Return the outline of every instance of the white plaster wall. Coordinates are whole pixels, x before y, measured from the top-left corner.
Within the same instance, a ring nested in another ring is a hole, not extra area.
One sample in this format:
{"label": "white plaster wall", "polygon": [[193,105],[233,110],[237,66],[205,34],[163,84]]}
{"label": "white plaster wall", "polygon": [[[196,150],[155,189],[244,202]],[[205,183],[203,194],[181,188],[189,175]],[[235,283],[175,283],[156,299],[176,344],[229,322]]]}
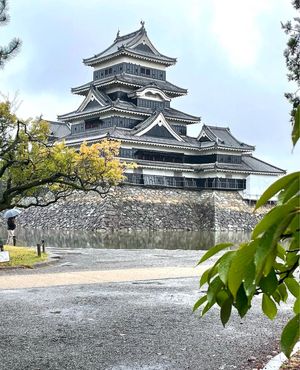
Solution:
{"label": "white plaster wall", "polygon": [[168,176],[174,176],[174,171],[166,170],[161,170],[149,169],[145,169],[144,167],[143,172],[143,174],[150,175]]}
{"label": "white plaster wall", "polygon": [[[258,175],[252,174],[247,177],[246,184],[246,189],[242,192],[241,192],[243,197],[249,199],[257,200],[262,194],[275,180],[279,178],[278,176],[266,175]],[[272,200],[276,200],[278,198],[273,196]]]}

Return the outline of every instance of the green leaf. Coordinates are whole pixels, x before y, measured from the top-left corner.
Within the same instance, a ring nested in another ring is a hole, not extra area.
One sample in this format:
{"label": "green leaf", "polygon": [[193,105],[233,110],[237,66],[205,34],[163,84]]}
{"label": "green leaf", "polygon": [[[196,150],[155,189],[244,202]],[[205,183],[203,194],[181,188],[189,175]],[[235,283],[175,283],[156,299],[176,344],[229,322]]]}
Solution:
{"label": "green leaf", "polygon": [[297,314],[296,316],[289,321],[283,330],[281,337],[281,348],[284,353],[287,357],[289,357],[296,343],[299,339],[300,333],[300,314]]}
{"label": "green leaf", "polygon": [[223,243],[216,245],[208,250],[202,257],[198,263],[199,264],[203,262],[208,259],[222,250],[231,246],[233,246],[233,243]]}
{"label": "green leaf", "polygon": [[275,225],[285,224],[286,222],[285,220],[290,218],[293,219],[293,215],[289,215],[299,206],[300,201],[299,196],[295,196],[287,201],[285,204],[275,206],[272,210],[267,213],[263,218],[256,226],[252,233],[252,238],[254,239],[267,230]]}
{"label": "green leaf", "polygon": [[234,256],[236,252],[234,251],[228,251],[230,252],[226,252],[222,257],[219,262],[218,269],[219,276],[223,283],[226,285],[228,280],[228,274],[231,263]]}
{"label": "green leaf", "polygon": [[261,289],[263,293],[265,293],[270,296],[271,295],[272,295],[277,288],[278,286],[278,281],[274,269],[272,269],[269,274],[261,279],[259,284]]}
{"label": "green leaf", "polygon": [[266,259],[265,264],[263,270],[264,277],[265,276],[267,276],[271,271],[274,265],[276,257],[277,257],[277,252],[276,248],[272,248],[272,249]]}
{"label": "green leaf", "polygon": [[264,234],[262,238],[256,239],[257,247],[257,249],[255,255],[255,262],[257,273],[257,278],[260,279],[263,271],[264,269],[265,263],[270,253],[272,252],[273,248],[277,248],[277,246],[272,243],[276,227],[277,226],[273,226],[275,227],[272,227]]}
{"label": "green leaf", "polygon": [[299,230],[300,220],[300,215],[298,212],[293,218],[288,227],[287,232],[290,233],[294,233],[298,231]]}
{"label": "green leaf", "polygon": [[207,281],[208,283],[209,284],[212,278],[218,273],[217,264],[216,262],[213,267],[212,267],[208,273]]}
{"label": "green leaf", "polygon": [[276,305],[272,299],[266,294],[263,294],[262,303],[262,309],[264,313],[268,318],[272,320],[276,317],[277,313],[277,309]]}
{"label": "green leaf", "polygon": [[241,318],[244,317],[248,310],[249,310],[250,306],[247,295],[246,295],[243,284],[242,286],[241,284],[237,293],[235,303],[234,301],[234,306],[236,307]]}
{"label": "green leaf", "polygon": [[295,296],[296,298],[299,297],[300,290],[300,286],[298,282],[293,278],[286,278],[284,281],[287,287],[291,294]]}
{"label": "green leaf", "polygon": [[224,290],[220,290],[217,294],[216,299],[217,304],[218,304],[221,308],[223,304],[229,297],[229,293],[226,293],[228,292]]}
{"label": "green leaf", "polygon": [[285,264],[279,263],[275,261],[273,267],[274,265],[274,269],[279,273],[283,273],[282,272],[286,271],[286,267]]}
{"label": "green leaf", "polygon": [[252,237],[253,239],[257,238],[257,237],[279,221],[288,213],[288,208],[284,205],[280,206],[276,206],[264,216],[261,221],[257,224],[252,233]]}
{"label": "green leaf", "polygon": [[218,276],[209,284],[209,286],[207,292],[207,299],[208,303],[210,303],[216,299],[216,296],[217,294],[221,289],[224,286],[222,282]]}
{"label": "green leaf", "polygon": [[293,125],[292,134],[292,138],[293,146],[295,146],[300,136],[300,105],[298,105],[296,112],[295,112]]}
{"label": "green leaf", "polygon": [[289,174],[281,178],[271,185],[262,195],[257,202],[255,209],[259,208],[280,191],[284,189],[296,179],[300,174],[300,172],[295,172],[290,174]]}
{"label": "green leaf", "polygon": [[256,272],[254,261],[250,262],[252,263],[249,263],[245,276],[244,281],[244,287],[247,297],[252,297],[255,292],[256,288],[255,279],[255,270]]}
{"label": "green leaf", "polygon": [[282,299],[280,293],[279,294],[278,290],[277,290],[273,292],[272,296],[275,301],[276,302],[278,303],[276,304],[280,304],[280,303]]}
{"label": "green leaf", "polygon": [[286,203],[291,197],[298,193],[300,186],[300,176],[299,176],[291,182],[291,184],[280,194],[280,198],[282,203]]}
{"label": "green leaf", "polygon": [[204,308],[201,314],[201,316],[204,316],[205,314],[216,302],[214,299],[212,302],[208,303],[207,304]]}
{"label": "green leaf", "polygon": [[[286,264],[288,268],[293,266],[294,265],[298,262],[299,262],[299,256],[297,252],[298,251],[295,251],[287,253],[286,262]],[[288,250],[295,250],[292,248],[299,248],[299,243],[297,246],[294,244],[298,244],[292,242],[290,246],[291,248]]]}
{"label": "green leaf", "polygon": [[201,287],[207,282],[208,276],[209,273],[212,267],[209,268],[203,272],[202,276],[201,274],[200,283],[200,287]]}
{"label": "green leaf", "polygon": [[295,300],[293,309],[295,313],[296,314],[300,314],[300,295],[299,295],[296,300]]}
{"label": "green leaf", "polygon": [[236,252],[231,263],[228,274],[228,287],[234,298],[235,298],[238,290],[242,282],[247,275],[247,270],[249,266],[253,261],[254,256],[256,249],[256,242],[252,242],[248,244],[241,244],[240,248]]}
{"label": "green leaf", "polygon": [[231,315],[232,305],[232,300],[231,298],[227,298],[229,299],[225,300],[221,308],[220,315],[221,321],[224,327],[228,321]]}
{"label": "green leaf", "polygon": [[193,312],[197,310],[203,303],[207,301],[207,297],[205,294],[204,296],[198,299],[194,305],[193,310]]}
{"label": "green leaf", "polygon": [[278,289],[277,289],[281,296],[283,302],[287,302],[286,301],[288,297],[288,295],[286,287],[284,284],[285,283],[281,283],[278,287]]}
{"label": "green leaf", "polygon": [[286,250],[281,246],[283,245],[277,244],[277,254],[280,259],[284,261],[285,261]]}

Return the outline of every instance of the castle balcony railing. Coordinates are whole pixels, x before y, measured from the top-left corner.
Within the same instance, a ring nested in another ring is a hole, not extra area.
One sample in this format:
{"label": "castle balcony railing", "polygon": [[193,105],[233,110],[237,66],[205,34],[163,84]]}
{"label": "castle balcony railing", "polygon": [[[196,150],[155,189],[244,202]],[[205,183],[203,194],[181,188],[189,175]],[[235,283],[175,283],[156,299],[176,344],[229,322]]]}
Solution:
{"label": "castle balcony railing", "polygon": [[178,177],[153,175],[139,174],[134,174],[128,173],[126,176],[125,184],[129,184],[152,187],[164,187],[179,188],[200,190],[207,189],[232,190],[236,190],[236,191],[245,189],[246,185],[246,180],[242,179],[222,178],[207,178],[203,179],[195,178]]}

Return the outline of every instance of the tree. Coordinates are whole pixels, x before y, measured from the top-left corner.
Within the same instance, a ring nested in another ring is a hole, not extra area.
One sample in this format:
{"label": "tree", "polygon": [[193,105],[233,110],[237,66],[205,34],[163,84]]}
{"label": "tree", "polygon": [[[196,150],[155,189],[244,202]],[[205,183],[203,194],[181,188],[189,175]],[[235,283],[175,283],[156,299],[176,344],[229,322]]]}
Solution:
{"label": "tree", "polygon": [[[220,317],[224,327],[230,318],[233,306],[241,317],[244,317],[250,308],[254,296],[258,295],[262,297],[262,312],[272,320],[276,317],[279,304],[287,300],[290,292],[293,300],[293,317],[284,327],[281,337],[281,349],[289,357],[294,346],[300,336],[300,284],[296,277],[299,270],[300,220],[300,172],[295,172],[282,177],[269,187],[257,202],[256,209],[260,207],[278,193],[278,204],[268,212],[253,230],[250,241],[240,244],[236,250],[228,250],[210,267],[203,273],[200,279],[200,286],[207,284],[207,293],[198,299],[194,306],[194,311],[205,305],[202,311],[202,316],[216,304],[220,307]],[[290,37],[287,48],[284,53],[289,71],[288,77],[299,85],[300,81],[300,19],[295,17],[295,25],[290,22],[283,26]],[[292,137],[293,145],[296,145],[300,135],[300,104],[298,92],[286,95],[293,104],[292,113]],[[223,243],[212,247],[201,259],[199,263],[206,261],[217,253],[233,246],[233,243]],[[300,0],[294,0],[293,4],[298,11],[300,8]]]}
{"label": "tree", "polygon": [[[298,18],[294,18],[294,22],[289,21],[281,25],[287,35],[289,35],[289,39],[287,43],[287,46],[284,52],[287,67],[289,72],[287,76],[289,80],[295,82],[298,88],[296,92],[292,93],[286,93],[285,95],[292,105],[292,109],[291,114],[293,127],[292,132],[292,137],[293,145],[297,144],[296,143],[296,138],[299,137],[300,128],[299,125],[299,119],[293,119],[297,113],[297,108],[300,103],[300,17],[296,17]],[[300,0],[295,0],[292,2],[296,10],[300,10]]]}
{"label": "tree", "polygon": [[[16,54],[20,48],[21,43],[20,39],[16,38],[14,38],[9,42],[8,46],[4,46],[4,47],[0,46],[0,67],[3,67],[5,63],[6,62]],[[8,10],[8,4],[6,0],[0,0],[0,26],[6,25],[9,20],[9,17],[7,12]]]}
{"label": "tree", "polygon": [[[125,168],[130,167],[125,163],[121,163],[117,157],[119,153],[120,143],[116,141],[105,140],[90,146],[83,142],[79,150],[66,146],[64,142],[53,143],[48,140],[50,132],[48,123],[41,119],[33,121],[29,120],[24,122],[18,119],[12,111],[10,101],[0,102],[0,212],[8,208],[15,207],[46,206],[70,195],[76,191],[94,191],[101,195],[106,194],[112,186],[117,184],[124,179],[123,172]],[[0,67],[18,51],[21,43],[20,39],[14,39],[5,47],[0,47]],[[6,24],[9,19],[7,12],[8,8],[6,0],[0,0],[0,25]]]}
{"label": "tree", "polygon": [[30,206],[46,206],[70,195],[75,191],[81,190],[85,192],[94,191],[101,195],[106,194],[112,186],[123,180],[123,171],[127,167],[126,163],[121,163],[118,158],[120,142],[106,140],[89,146],[84,142],[78,150],[66,146],[64,142],[53,143],[48,141],[49,133],[49,124],[43,120],[39,120],[23,122],[17,119],[16,115],[11,112],[11,104],[3,101],[0,105],[0,211],[16,206],[26,208]]}

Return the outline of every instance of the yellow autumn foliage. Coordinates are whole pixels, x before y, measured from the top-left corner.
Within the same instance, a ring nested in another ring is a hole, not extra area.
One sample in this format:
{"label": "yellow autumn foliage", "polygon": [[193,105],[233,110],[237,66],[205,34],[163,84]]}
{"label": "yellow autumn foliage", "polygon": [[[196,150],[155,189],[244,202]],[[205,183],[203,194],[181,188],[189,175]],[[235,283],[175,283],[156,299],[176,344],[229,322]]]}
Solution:
{"label": "yellow autumn foliage", "polygon": [[63,141],[54,143],[48,141],[49,135],[49,124],[43,120],[20,122],[11,111],[10,103],[0,103],[0,211],[14,206],[45,205],[54,202],[62,197],[66,197],[76,190],[89,191],[95,191],[101,194],[106,193],[110,187],[119,184],[124,178],[124,169],[135,166],[122,163],[119,159],[120,141],[106,140],[90,145],[84,143],[78,148],[68,147]]}

